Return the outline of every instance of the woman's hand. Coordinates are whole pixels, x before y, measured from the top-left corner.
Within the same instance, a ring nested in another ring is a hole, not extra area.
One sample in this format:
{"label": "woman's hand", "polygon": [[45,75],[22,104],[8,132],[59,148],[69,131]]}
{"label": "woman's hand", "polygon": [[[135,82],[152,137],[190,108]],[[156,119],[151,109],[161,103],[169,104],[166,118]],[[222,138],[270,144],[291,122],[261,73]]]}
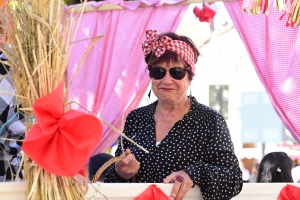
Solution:
{"label": "woman's hand", "polygon": [[124,180],[127,180],[136,175],[140,167],[140,162],[137,161],[135,157],[131,152],[130,149],[126,149],[125,153],[125,157],[120,161],[115,163],[115,171],[118,177]]}
{"label": "woman's hand", "polygon": [[[192,180],[187,173],[182,170],[180,171],[174,172],[172,173],[164,179],[164,183],[167,183],[174,182],[174,184],[171,193],[171,197],[175,199],[173,200],[183,200],[190,188],[192,188],[194,184]],[[183,178],[183,179],[181,182],[180,179]],[[179,178],[176,178],[177,177]]]}

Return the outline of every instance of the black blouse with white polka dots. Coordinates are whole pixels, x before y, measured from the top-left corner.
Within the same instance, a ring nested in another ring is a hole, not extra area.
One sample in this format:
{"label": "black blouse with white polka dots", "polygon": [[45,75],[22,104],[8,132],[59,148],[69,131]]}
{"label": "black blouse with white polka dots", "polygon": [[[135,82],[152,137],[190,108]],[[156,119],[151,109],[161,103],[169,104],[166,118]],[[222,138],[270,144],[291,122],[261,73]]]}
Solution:
{"label": "black blouse with white polka dots", "polygon": [[[240,193],[243,184],[242,175],[237,158],[234,153],[234,148],[232,143],[230,134],[224,119],[220,114],[208,107],[201,104],[193,97],[192,100],[192,105],[190,109],[183,119],[175,123],[175,124],[168,134],[161,142],[158,146],[156,146],[155,133],[155,122],[153,116],[157,103],[157,101],[147,106],[139,108],[130,112],[126,119],[124,133],[150,152],[149,155],[130,142],[125,139],[123,141],[124,149],[129,148],[139,162],[141,163],[140,168],[136,176],[136,182],[141,183],[162,183],[163,179],[175,171],[184,170],[201,189],[202,195],[205,200],[222,199],[230,199]],[[105,182],[131,182],[131,180],[126,181],[122,181],[118,179],[115,173],[115,167],[113,164],[109,169],[105,177]],[[122,154],[121,146],[119,145],[115,155],[118,156]]]}

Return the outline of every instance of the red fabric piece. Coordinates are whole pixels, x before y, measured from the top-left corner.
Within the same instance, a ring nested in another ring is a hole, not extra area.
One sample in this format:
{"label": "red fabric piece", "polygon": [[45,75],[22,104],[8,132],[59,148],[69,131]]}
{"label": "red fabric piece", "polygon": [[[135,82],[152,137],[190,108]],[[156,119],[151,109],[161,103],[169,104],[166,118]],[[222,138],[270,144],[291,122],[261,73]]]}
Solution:
{"label": "red fabric piece", "polygon": [[287,184],[281,191],[278,197],[278,200],[299,200],[300,198],[300,188],[289,184]]}
{"label": "red fabric piece", "polygon": [[70,110],[64,114],[64,82],[62,81],[56,89],[50,94],[35,101],[33,106],[34,112],[37,122],[28,133],[22,146],[23,151],[42,168],[51,173],[61,176],[74,176],[82,169],[92,153],[99,143],[102,136],[102,126],[100,120],[94,116],[74,110]]}
{"label": "red fabric piece", "polygon": [[170,198],[158,187],[156,186],[158,185],[153,184],[151,185],[143,192],[137,197],[133,200],[170,200]]}
{"label": "red fabric piece", "polygon": [[82,169],[77,173],[83,176],[84,177],[86,177],[86,169],[84,168]]}
{"label": "red fabric piece", "polygon": [[203,8],[201,11],[198,7],[194,7],[193,11],[196,16],[198,17],[200,22],[210,22],[214,17],[216,13],[215,11],[208,7],[204,4],[203,3]]}

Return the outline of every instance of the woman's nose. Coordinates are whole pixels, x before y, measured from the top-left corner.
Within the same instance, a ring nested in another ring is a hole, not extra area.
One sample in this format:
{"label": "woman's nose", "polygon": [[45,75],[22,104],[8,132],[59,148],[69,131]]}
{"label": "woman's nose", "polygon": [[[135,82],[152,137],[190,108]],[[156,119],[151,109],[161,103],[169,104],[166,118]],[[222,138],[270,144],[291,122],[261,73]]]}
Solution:
{"label": "woman's nose", "polygon": [[162,81],[165,83],[168,83],[172,82],[172,78],[169,72],[170,71],[167,71],[165,76]]}

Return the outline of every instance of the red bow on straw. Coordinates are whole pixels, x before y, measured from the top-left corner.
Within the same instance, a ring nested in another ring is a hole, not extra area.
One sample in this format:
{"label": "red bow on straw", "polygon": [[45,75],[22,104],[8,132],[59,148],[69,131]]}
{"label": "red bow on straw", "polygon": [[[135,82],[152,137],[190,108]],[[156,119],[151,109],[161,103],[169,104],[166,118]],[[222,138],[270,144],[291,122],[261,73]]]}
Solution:
{"label": "red bow on straw", "polygon": [[74,110],[70,110],[64,114],[64,85],[63,80],[54,91],[48,95],[37,100],[35,102],[33,107],[37,122],[31,129],[26,136],[22,147],[23,151],[42,168],[51,173],[61,176],[74,176],[82,169],[96,147],[99,143],[102,136],[102,126],[100,120],[94,116]]}
{"label": "red bow on straw", "polygon": [[210,22],[214,17],[216,13],[215,11],[210,8],[205,5],[207,4],[202,4],[203,8],[201,11],[198,7],[194,7],[193,11],[196,16],[198,17],[200,22]]}
{"label": "red bow on straw", "polygon": [[278,195],[278,200],[299,200],[300,198],[300,188],[289,184],[287,184],[280,192],[279,197]]}
{"label": "red bow on straw", "polygon": [[151,185],[142,193],[137,197],[133,200],[168,200],[170,199],[161,189],[156,186],[158,185],[153,184]]}

